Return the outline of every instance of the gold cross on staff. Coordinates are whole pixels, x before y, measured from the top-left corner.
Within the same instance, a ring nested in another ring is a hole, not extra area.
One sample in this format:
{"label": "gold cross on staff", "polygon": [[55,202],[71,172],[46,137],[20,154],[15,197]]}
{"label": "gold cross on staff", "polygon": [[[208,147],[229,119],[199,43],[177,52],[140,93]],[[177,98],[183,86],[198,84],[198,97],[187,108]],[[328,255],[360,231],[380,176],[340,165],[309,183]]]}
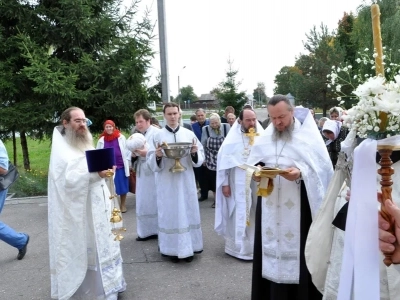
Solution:
{"label": "gold cross on staff", "polygon": [[249,145],[253,145],[254,143],[254,138],[255,136],[259,136],[259,133],[256,133],[254,128],[250,128],[248,133],[244,133],[245,136],[249,137]]}

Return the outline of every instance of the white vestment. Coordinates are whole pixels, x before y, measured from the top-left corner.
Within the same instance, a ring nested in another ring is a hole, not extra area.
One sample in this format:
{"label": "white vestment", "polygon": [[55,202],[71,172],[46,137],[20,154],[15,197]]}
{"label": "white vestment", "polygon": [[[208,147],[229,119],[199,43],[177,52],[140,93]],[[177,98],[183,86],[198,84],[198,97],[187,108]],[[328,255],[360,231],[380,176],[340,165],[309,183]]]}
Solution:
{"label": "white vestment", "polygon": [[[126,285],[122,270],[122,261],[119,242],[114,241],[114,236],[111,232],[112,226],[110,222],[111,208],[110,194],[105,181],[96,173],[89,173],[87,165],[85,153],[69,145],[56,126],[53,133],[48,182],[48,211],[51,284],[51,298],[56,299],[117,299],[119,292],[125,290]],[[92,294],[81,295],[87,292],[87,286],[92,283]]]}
{"label": "white vestment", "polygon": [[[136,162],[136,208],[137,232],[139,237],[144,238],[158,234],[158,215],[156,186],[155,173],[151,170],[146,162],[146,157],[139,156]],[[145,137],[148,145],[152,145],[154,136],[161,130],[153,126],[150,126],[145,133]]]}
{"label": "white vestment", "polygon": [[[241,130],[240,124],[236,121],[231,128],[218,153],[217,164],[216,202],[215,217],[215,229],[217,233],[224,236],[225,240],[225,252],[230,255],[245,260],[252,260],[253,258],[255,215],[257,196],[256,184],[251,178],[253,171],[247,171],[238,167],[246,163],[252,147],[249,143],[250,139]],[[228,184],[231,189],[231,197],[225,197],[222,192],[222,186],[227,186]],[[257,121],[257,134],[264,131]]]}
{"label": "white vestment", "polygon": [[[310,245],[309,255],[307,264],[311,263],[317,266],[324,263],[328,263],[326,275],[326,280],[323,288],[319,288],[323,294],[323,300],[337,300],[343,255],[345,235],[344,231],[332,225],[330,229],[326,229],[319,234],[331,240],[331,248],[326,251],[321,252],[321,249],[315,249],[317,241]],[[399,298],[400,292],[400,265],[393,265],[386,267],[383,263],[383,255],[380,258],[380,300],[395,300]],[[335,202],[333,211],[320,211],[326,216],[318,215],[318,219],[323,218],[328,218],[331,223],[343,205],[348,202],[345,199],[347,193],[348,187],[344,185]],[[398,161],[391,166],[396,170],[392,177],[393,183],[400,182],[400,161]],[[400,189],[394,183],[392,193],[392,199],[400,206]],[[380,175],[377,175],[377,190],[379,187]],[[313,279],[317,275],[312,273]],[[323,229],[318,226],[317,230]],[[314,238],[311,235],[308,239]]]}
{"label": "white vestment", "polygon": [[[203,241],[202,236],[200,214],[193,168],[201,166],[204,160],[204,154],[203,147],[192,131],[182,127],[174,134],[170,132],[164,127],[155,135],[153,141],[148,144],[150,148],[147,157],[147,162],[151,170],[156,172],[156,186],[158,213],[158,237],[160,252],[165,255],[183,258],[193,256],[193,252],[203,251]],[[155,147],[163,142],[169,143],[182,142],[196,143],[198,147],[197,155],[198,159],[196,163],[192,161],[192,155],[181,158],[180,163],[188,169],[185,172],[173,173],[169,171],[175,164],[175,160],[164,156],[158,164],[156,160]]]}
{"label": "white vestment", "polygon": [[[328,153],[313,119],[308,109],[296,108],[294,128],[291,141],[273,140],[274,126],[269,126],[256,141],[247,163],[253,165],[261,161],[268,167],[278,167],[283,170],[293,166],[300,169],[306,190],[312,218],[316,214],[322,201],[333,172],[332,166]],[[301,210],[300,193],[300,180],[289,181],[278,175],[273,181],[274,188],[270,196],[261,198],[262,204],[262,277],[276,283],[293,284],[299,284],[300,256],[300,214]]]}

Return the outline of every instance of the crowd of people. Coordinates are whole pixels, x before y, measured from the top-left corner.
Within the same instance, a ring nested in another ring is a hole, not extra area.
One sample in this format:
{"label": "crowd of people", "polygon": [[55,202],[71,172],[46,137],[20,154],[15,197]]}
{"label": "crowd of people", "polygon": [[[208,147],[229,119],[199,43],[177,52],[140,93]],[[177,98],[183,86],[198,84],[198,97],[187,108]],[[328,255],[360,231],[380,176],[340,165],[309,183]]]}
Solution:
{"label": "crowd of people", "polygon": [[[126,139],[112,120],[106,120],[103,125],[104,130],[97,142],[97,149],[113,148],[113,180],[122,213],[127,211],[128,178],[132,169],[136,172],[136,203],[137,241],[142,242],[152,239],[158,239],[159,254],[176,263],[183,260],[189,263],[204,250],[199,202],[208,199],[210,190],[214,195],[215,221],[214,230],[225,239],[225,253],[237,259],[253,261],[251,299],[337,299],[338,277],[343,242],[343,227],[338,226],[334,238],[342,241],[330,245],[328,256],[338,262],[325,269],[316,255],[306,255],[306,245],[310,229],[323,212],[336,216],[349,199],[345,200],[347,187],[341,188],[335,210],[326,204],[326,195],[332,182],[336,165],[342,164],[341,142],[345,142],[349,131],[342,122],[343,109],[336,107],[329,110],[329,118],[317,120],[313,109],[293,106],[286,96],[276,94],[267,102],[268,118],[260,122],[251,106],[244,107],[236,117],[233,107],[227,107],[222,117],[215,113],[208,115],[204,109],[197,109],[189,126],[183,126],[182,112],[176,103],[170,102],[163,106],[165,126],[161,127],[148,110],[141,109],[134,113],[135,127],[131,136]],[[113,208],[109,200],[110,192],[105,181],[111,171],[104,168],[90,173],[85,152],[95,149],[84,112],[79,107],[70,107],[61,115],[61,124],[54,129],[49,171],[48,199],[49,203],[48,213],[51,279],[51,296],[55,299],[115,299],[126,289],[119,242],[112,233],[113,227],[109,221]],[[400,263],[399,231],[390,234],[387,222],[380,220],[380,247],[383,253],[393,253],[393,263]],[[18,259],[23,259],[30,237],[24,233],[19,233],[0,222],[0,238],[18,249]],[[179,159],[185,172],[170,172],[176,161],[167,157],[163,147],[172,143],[189,143],[189,155]],[[7,171],[8,161],[4,146],[0,143],[0,174]],[[392,217],[400,226],[400,209],[395,205],[388,205]],[[390,275],[385,275],[387,286],[391,276],[396,278],[391,285],[398,286],[399,275],[395,268]],[[0,191],[0,212],[4,202],[4,192]],[[314,272],[314,266],[319,264],[324,271]],[[381,293],[391,294],[390,287]]]}

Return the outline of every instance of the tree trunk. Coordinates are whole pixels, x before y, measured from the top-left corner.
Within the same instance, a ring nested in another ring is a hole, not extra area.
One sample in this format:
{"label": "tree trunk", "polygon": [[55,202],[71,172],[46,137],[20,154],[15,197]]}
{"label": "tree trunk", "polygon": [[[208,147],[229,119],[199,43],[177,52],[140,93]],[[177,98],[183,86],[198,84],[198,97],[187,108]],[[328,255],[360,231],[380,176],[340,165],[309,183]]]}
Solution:
{"label": "tree trunk", "polygon": [[25,131],[21,131],[20,134],[21,145],[22,149],[23,157],[24,169],[26,170],[30,170],[30,165],[28,148],[26,136]]}
{"label": "tree trunk", "polygon": [[323,108],[322,106],[323,112],[323,117],[326,117],[327,106],[326,101],[326,91],[324,91],[322,92],[323,102],[321,103],[324,103]]}
{"label": "tree trunk", "polygon": [[15,130],[12,130],[12,134],[13,148],[13,162],[14,166],[17,166],[17,156],[16,139]]}

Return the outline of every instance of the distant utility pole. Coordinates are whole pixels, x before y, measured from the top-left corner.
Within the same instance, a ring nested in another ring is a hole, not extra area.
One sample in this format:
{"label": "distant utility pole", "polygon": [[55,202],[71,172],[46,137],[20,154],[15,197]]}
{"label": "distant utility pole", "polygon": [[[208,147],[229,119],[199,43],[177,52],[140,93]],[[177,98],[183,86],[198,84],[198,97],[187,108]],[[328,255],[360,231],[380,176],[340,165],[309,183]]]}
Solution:
{"label": "distant utility pole", "polygon": [[167,42],[165,13],[165,0],[157,0],[158,15],[159,33],[160,56],[161,70],[162,97],[163,104],[164,103],[170,102],[169,87],[168,61],[167,48]]}

